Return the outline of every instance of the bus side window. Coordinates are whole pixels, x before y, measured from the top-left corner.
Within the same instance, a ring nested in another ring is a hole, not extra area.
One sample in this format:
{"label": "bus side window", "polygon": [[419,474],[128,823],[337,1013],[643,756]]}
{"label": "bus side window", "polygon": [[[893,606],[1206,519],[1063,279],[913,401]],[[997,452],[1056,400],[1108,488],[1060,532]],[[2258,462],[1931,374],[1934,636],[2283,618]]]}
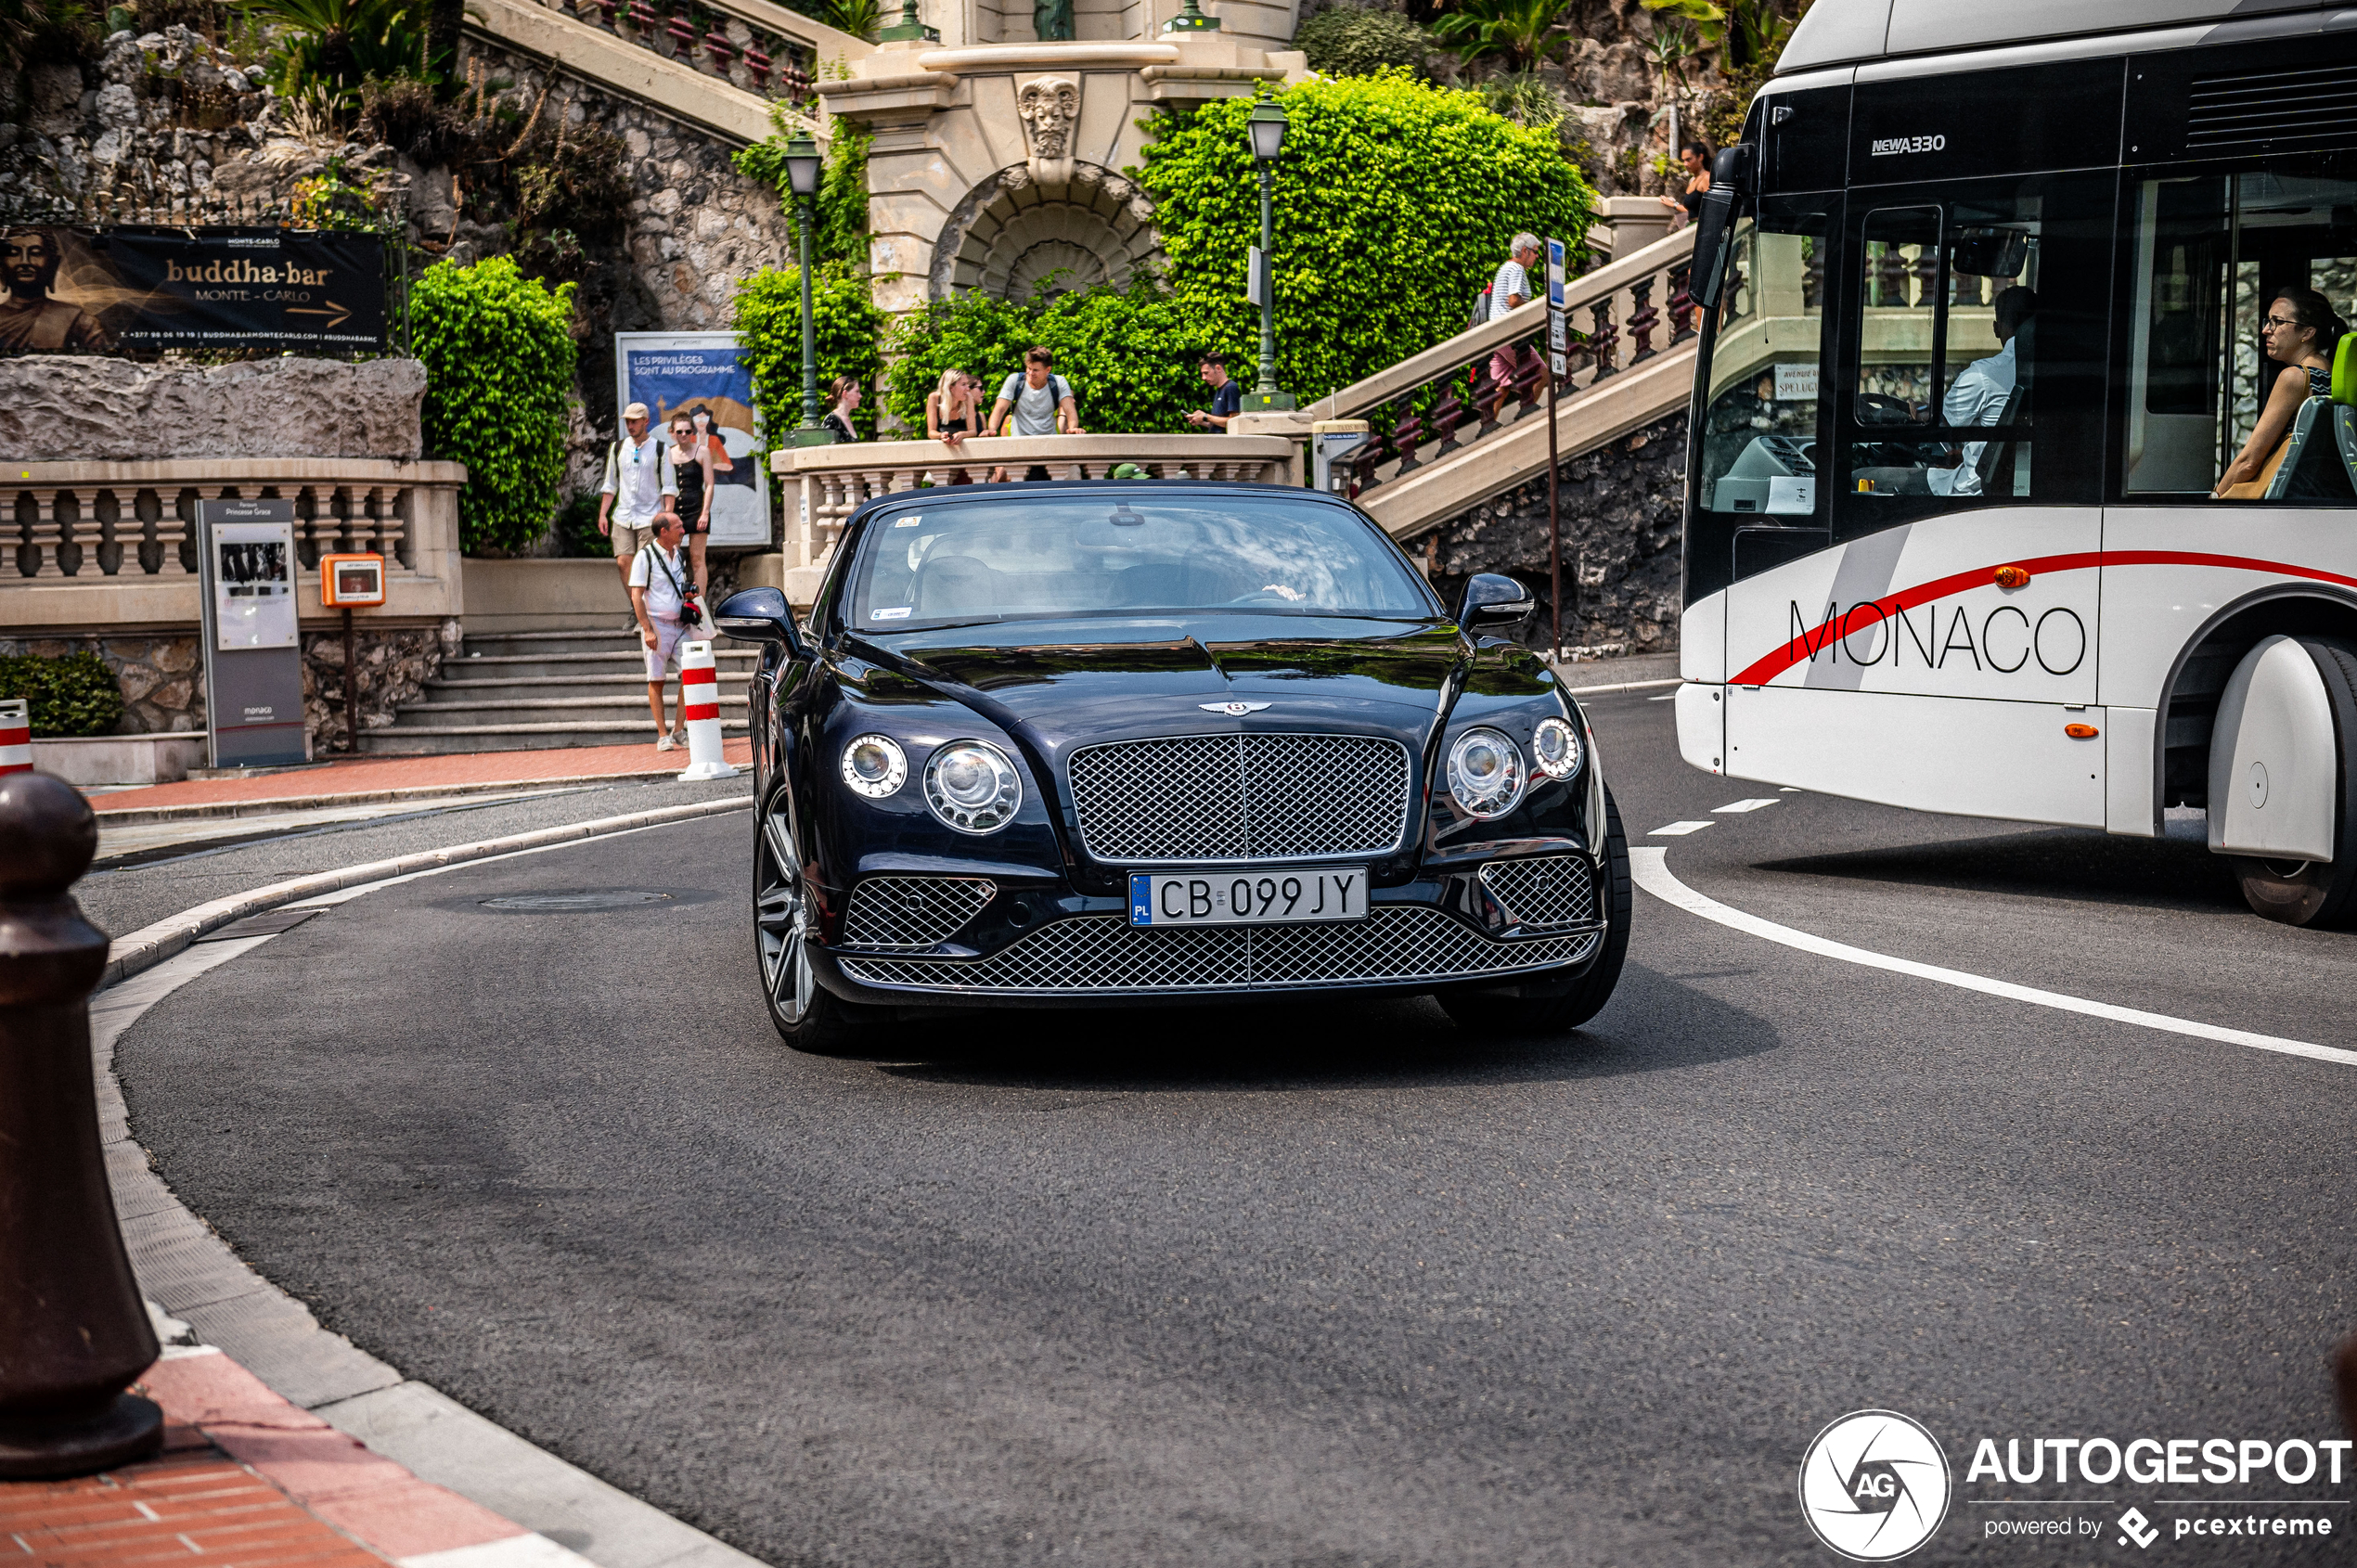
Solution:
{"label": "bus side window", "polygon": [[1840,443],[1835,532],[1849,538],[1913,519],[1969,507],[2099,499],[2101,478],[2088,459],[2100,449],[2105,296],[2109,274],[2111,198],[2099,176],[2065,174],[1938,186],[1938,201],[1857,208],[1845,302],[1851,367],[1835,422]]}
{"label": "bus side window", "polygon": [[[2135,180],[2129,299],[2127,423],[2121,469],[2122,495],[2209,504],[2213,485],[2250,436],[2284,365],[2261,357],[2259,325],[2277,289],[2292,285],[2315,289],[2346,318],[2357,308],[2357,181],[2324,173],[2318,161],[2276,161],[2267,168],[2238,174]],[[2302,454],[2317,469],[2299,469],[2286,480],[2284,499],[2310,505],[2356,505],[2357,470],[2330,429],[2342,416],[2310,420],[2316,449]],[[2338,460],[2341,474],[2324,471]]]}

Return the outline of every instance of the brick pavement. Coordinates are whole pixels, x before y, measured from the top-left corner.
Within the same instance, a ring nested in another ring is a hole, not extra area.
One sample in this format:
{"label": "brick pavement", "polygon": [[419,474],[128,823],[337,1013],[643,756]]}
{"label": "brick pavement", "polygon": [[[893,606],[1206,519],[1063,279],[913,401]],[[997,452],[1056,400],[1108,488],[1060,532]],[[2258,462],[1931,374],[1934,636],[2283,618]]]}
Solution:
{"label": "brick pavement", "polygon": [[[90,798],[101,822],[161,809],[250,812],[454,794],[516,786],[674,776],[688,766],[689,752],[657,752],[650,744],[497,752],[456,755],[358,759],[241,779],[188,780],[107,793]],[[725,740],[724,758],[741,767],[751,766],[750,740],[738,736]]]}
{"label": "brick pavement", "polygon": [[116,1568],[201,1559],[244,1568],[378,1568],[434,1552],[498,1544],[530,1548],[529,1560],[543,1563],[571,1555],[464,1497],[425,1482],[273,1393],[250,1372],[218,1351],[174,1355],[150,1368],[135,1389],[161,1405],[167,1420],[165,1448],[151,1460],[97,1475],[63,1481],[0,1483],[0,1565],[32,1568]]}

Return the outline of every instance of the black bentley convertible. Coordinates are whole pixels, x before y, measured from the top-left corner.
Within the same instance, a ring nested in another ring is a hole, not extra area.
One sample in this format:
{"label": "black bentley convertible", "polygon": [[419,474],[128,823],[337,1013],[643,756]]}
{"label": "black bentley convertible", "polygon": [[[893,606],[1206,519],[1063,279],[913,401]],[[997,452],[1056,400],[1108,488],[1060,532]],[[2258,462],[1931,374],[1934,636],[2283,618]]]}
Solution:
{"label": "black bentley convertible", "polygon": [[775,588],[735,593],[717,611],[723,633],[766,645],[750,699],[758,803],[753,915],[768,1010],[788,1042],[817,1052],[857,1047],[897,1008],[1232,1000],[1314,990],[1435,995],[1458,1022],[1514,1030],[1568,1030],[1602,1008],[1622,969],[1631,907],[1626,842],[1582,713],[1540,660],[1503,636],[1535,612],[1528,592],[1508,577],[1476,576],[1453,617],[1390,537],[1346,502],[1303,489],[1170,481],[972,486],[901,492],[869,502],[849,521],[805,628]]}

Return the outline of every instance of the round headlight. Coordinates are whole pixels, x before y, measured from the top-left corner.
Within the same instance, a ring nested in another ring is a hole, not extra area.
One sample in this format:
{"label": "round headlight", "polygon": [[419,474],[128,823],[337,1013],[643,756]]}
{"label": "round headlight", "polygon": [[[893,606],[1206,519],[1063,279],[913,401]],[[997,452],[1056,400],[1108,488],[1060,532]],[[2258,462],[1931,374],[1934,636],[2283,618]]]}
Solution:
{"label": "round headlight", "polygon": [[1447,771],[1449,790],[1460,806],[1473,816],[1486,818],[1504,815],[1517,804],[1525,785],[1525,765],[1519,751],[1506,735],[1495,729],[1482,727],[1469,730],[1456,741],[1449,755]]}
{"label": "round headlight", "polygon": [[1023,800],[1020,775],[1011,759],[998,747],[984,741],[968,739],[950,742],[934,752],[924,771],[924,790],[927,804],[940,821],[957,830],[976,835],[996,832],[1011,821]]}
{"label": "round headlight", "polygon": [[900,790],[908,776],[907,759],[901,747],[890,738],[876,733],[858,736],[847,744],[842,755],[841,771],[844,782],[857,793],[874,799],[886,798]]}
{"label": "round headlight", "polygon": [[1552,779],[1564,779],[1577,772],[1582,761],[1582,745],[1577,731],[1565,719],[1551,716],[1540,721],[1533,734],[1534,759],[1539,769]]}

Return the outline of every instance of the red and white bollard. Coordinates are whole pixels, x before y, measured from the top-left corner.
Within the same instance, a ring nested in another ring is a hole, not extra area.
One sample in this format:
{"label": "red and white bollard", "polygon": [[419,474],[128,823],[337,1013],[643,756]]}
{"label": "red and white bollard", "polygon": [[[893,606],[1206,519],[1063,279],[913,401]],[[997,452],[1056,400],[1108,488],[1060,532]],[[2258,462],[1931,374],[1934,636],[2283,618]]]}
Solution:
{"label": "red and white bollard", "polygon": [[689,740],[690,765],[676,777],[680,782],[736,777],[737,769],[724,760],[716,666],[712,644],[708,639],[680,643],[681,715]]}
{"label": "red and white bollard", "polygon": [[0,775],[31,770],[33,765],[30,730],[29,701],[25,700],[0,700]]}

